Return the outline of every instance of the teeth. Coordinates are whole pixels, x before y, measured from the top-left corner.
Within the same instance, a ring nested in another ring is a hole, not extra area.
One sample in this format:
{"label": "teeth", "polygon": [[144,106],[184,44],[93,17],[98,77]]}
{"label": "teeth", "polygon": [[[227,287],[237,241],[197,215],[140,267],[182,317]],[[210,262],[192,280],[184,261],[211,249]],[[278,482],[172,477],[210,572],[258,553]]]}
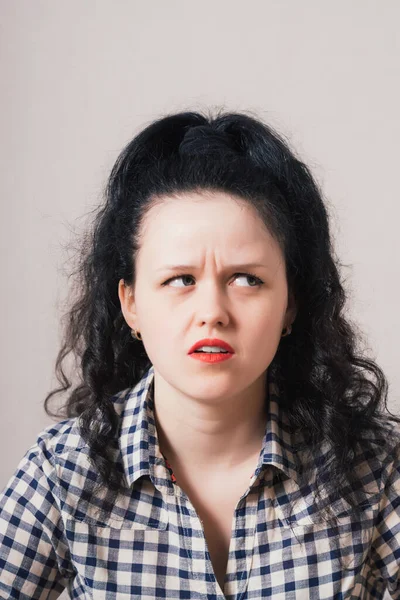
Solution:
{"label": "teeth", "polygon": [[198,349],[197,348],[197,352],[201,352],[199,351],[210,353],[218,353],[222,352],[223,353],[227,353],[227,351],[221,348],[214,346],[204,346]]}

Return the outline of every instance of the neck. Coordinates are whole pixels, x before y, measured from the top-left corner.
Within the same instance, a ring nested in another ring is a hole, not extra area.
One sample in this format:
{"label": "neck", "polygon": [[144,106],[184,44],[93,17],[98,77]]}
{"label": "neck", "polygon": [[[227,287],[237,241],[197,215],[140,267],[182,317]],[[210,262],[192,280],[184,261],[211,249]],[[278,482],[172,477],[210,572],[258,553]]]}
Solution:
{"label": "neck", "polygon": [[155,372],[154,389],[154,411],[158,438],[161,452],[175,465],[193,467],[200,471],[218,470],[222,469],[229,470],[245,464],[261,451],[261,446],[265,431],[267,415],[266,404],[266,372],[248,387],[242,390],[236,395],[210,403],[188,396],[170,385]]}

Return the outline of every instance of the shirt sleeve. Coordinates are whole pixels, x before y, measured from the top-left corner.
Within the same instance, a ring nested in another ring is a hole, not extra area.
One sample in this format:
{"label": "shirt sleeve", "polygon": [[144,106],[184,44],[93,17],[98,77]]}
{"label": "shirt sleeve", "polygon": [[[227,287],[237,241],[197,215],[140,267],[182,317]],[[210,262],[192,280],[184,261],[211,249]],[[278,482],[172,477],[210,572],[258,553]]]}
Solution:
{"label": "shirt sleeve", "polygon": [[400,457],[399,446],[397,446],[395,453],[395,458],[391,464],[390,471],[383,490],[373,539],[371,556],[376,577],[386,583],[389,597],[398,600],[400,599]]}
{"label": "shirt sleeve", "polygon": [[50,479],[53,468],[46,456],[46,450],[37,443],[27,451],[4,489],[0,492],[0,599],[38,600],[55,600],[67,586],[67,581],[73,574],[69,566],[69,554],[65,540],[61,517],[53,491],[56,483]]}

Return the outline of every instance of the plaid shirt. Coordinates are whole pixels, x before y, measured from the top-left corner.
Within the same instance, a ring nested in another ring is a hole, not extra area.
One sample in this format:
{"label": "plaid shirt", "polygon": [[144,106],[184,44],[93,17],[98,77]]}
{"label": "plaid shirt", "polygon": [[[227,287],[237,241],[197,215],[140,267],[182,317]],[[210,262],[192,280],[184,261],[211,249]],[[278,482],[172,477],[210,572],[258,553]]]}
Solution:
{"label": "plaid shirt", "polygon": [[[99,476],[88,461],[88,446],[79,434],[78,417],[65,420],[44,429],[33,446],[26,453],[0,496],[0,599],[56,599],[66,587],[71,598],[101,600],[146,599],[226,599],[323,600],[383,598],[386,587],[393,598],[400,599],[400,462],[392,456],[367,458],[360,452],[359,463],[366,489],[376,491],[360,520],[355,518],[343,498],[328,499],[340,522],[339,531],[319,519],[313,503],[312,484],[297,494],[298,457],[292,450],[294,443],[279,405],[276,386],[269,380],[268,422],[257,467],[233,514],[233,528],[223,594],[214,575],[201,522],[192,504],[173,477],[159,448],[154,418],[153,382],[154,370],[152,366],[137,385],[114,396],[115,407],[120,416],[120,435],[115,447],[115,467],[124,471],[127,489],[113,505],[111,515],[103,521],[97,510],[109,494],[93,496],[90,492]],[[295,506],[291,518],[292,530],[289,521],[289,506]],[[346,568],[340,568],[340,555]]]}

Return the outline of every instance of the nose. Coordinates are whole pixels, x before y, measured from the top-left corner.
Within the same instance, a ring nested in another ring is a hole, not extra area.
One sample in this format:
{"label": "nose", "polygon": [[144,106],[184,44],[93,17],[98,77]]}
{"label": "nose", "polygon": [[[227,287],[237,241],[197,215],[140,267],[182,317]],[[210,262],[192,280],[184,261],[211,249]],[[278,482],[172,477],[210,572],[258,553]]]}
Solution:
{"label": "nose", "polygon": [[198,325],[202,326],[205,324],[209,325],[211,330],[216,324],[226,326],[229,322],[228,299],[225,292],[217,282],[211,282],[197,286],[196,301],[196,321]]}

